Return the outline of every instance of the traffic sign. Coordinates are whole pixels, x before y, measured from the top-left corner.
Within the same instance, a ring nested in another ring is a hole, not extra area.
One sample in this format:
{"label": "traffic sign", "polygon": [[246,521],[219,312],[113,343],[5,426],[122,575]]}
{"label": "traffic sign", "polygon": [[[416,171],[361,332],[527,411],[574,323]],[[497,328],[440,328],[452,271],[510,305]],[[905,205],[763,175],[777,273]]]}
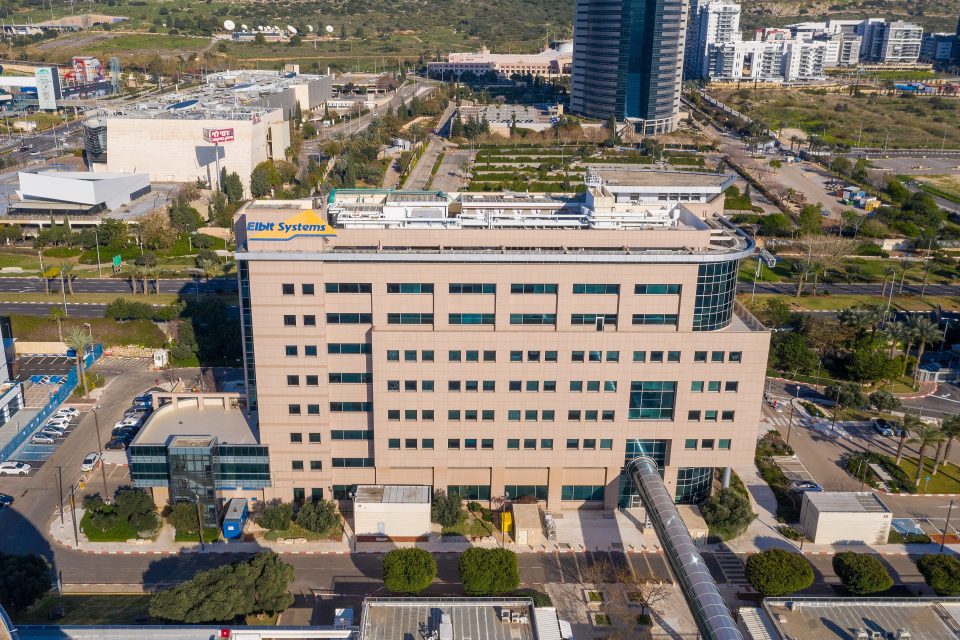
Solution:
{"label": "traffic sign", "polygon": [[117,255],[113,257],[113,264],[114,268],[119,268],[121,265],[121,255]]}

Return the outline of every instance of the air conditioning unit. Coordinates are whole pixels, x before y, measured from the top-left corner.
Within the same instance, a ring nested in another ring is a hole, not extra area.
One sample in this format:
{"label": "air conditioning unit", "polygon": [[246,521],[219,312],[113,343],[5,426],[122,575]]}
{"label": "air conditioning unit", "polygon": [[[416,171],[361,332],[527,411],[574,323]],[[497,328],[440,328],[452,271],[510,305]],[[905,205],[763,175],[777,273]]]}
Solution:
{"label": "air conditioning unit", "polygon": [[911,640],[911,636],[910,632],[905,629],[898,629],[895,636],[896,640]]}
{"label": "air conditioning unit", "polygon": [[866,630],[861,628],[855,630],[855,640],[870,640],[869,636]]}

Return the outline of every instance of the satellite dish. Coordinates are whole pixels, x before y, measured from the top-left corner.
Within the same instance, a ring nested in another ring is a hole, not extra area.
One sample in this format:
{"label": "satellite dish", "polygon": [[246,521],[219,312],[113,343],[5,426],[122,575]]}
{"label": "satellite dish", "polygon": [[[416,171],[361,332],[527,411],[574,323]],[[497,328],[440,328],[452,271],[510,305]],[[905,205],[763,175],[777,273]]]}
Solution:
{"label": "satellite dish", "polygon": [[246,31],[248,30],[248,26],[246,24],[242,24],[241,26],[242,30]]}
{"label": "satellite dish", "polygon": [[265,28],[261,25],[258,25],[257,28],[258,31],[263,31],[264,29]]}
{"label": "satellite dish", "polygon": [[314,31],[314,27],[312,25],[308,25],[307,27],[308,31],[312,33]]}
{"label": "satellite dish", "polygon": [[236,26],[233,20],[228,19],[223,22],[223,24],[224,28],[229,31],[230,31],[234,30]]}
{"label": "satellite dish", "polygon": [[332,34],[334,32],[334,28],[332,25],[328,25],[325,27],[325,31]]}
{"label": "satellite dish", "polygon": [[290,25],[286,26],[288,32],[293,35],[296,35],[299,31],[294,27]]}

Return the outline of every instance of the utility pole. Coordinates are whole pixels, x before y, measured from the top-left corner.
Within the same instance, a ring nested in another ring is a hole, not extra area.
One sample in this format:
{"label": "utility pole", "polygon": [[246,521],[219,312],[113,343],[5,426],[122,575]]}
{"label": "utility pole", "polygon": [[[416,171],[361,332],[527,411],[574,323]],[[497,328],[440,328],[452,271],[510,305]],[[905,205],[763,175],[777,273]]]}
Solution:
{"label": "utility pole", "polygon": [[198,494],[195,494],[195,500],[197,516],[198,524],[198,533],[200,542],[201,550],[202,552],[204,549],[204,541],[203,537],[204,529],[201,514],[200,499]]}
{"label": "utility pole", "polygon": [[944,550],[945,540],[947,533],[953,505],[955,501],[951,500],[949,504],[947,517],[945,523],[942,537],[940,546],[939,553],[942,554]]}
{"label": "utility pole", "polygon": [[790,437],[792,432],[792,428],[794,420],[795,406],[798,401],[799,397],[800,388],[798,383],[796,386],[796,391],[795,398],[793,402],[791,402],[791,410],[789,422],[788,427],[788,432],[787,437],[785,442],[788,446],[790,442]]}
{"label": "utility pole", "polygon": [[59,512],[61,525],[64,525],[64,517],[63,506],[64,498],[63,494],[62,477],[62,467],[57,465],[58,475],[58,489],[59,497],[58,510]]}
{"label": "utility pole", "polygon": [[77,522],[76,516],[75,493],[75,489],[73,485],[71,485],[70,490],[70,502],[72,517],[72,521],[75,540],[76,547],[79,548],[79,542]]}
{"label": "utility pole", "polygon": [[105,498],[108,494],[107,482],[105,472],[105,465],[102,459],[103,449],[99,426],[98,412],[99,404],[92,409],[95,420],[95,425],[97,438],[98,450],[101,457],[98,463],[101,469],[104,493]]}

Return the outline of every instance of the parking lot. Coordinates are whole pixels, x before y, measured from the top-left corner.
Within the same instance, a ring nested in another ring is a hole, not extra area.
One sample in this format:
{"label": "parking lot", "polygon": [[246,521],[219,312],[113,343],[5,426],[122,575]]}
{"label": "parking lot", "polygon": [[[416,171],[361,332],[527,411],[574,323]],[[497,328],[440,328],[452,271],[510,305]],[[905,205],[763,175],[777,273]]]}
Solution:
{"label": "parking lot", "polygon": [[33,379],[38,376],[41,378],[51,376],[66,376],[76,365],[75,359],[65,356],[43,355],[21,355],[16,358],[13,365],[13,369],[17,380],[23,382]]}
{"label": "parking lot", "polygon": [[[82,418],[82,414],[72,418],[64,433],[53,438],[54,443],[43,443],[35,442],[31,439],[26,441],[13,455],[11,459],[28,463],[37,470],[49,459],[59,446],[65,442],[79,424]],[[41,432],[53,416],[51,416],[38,429],[34,437]]]}

